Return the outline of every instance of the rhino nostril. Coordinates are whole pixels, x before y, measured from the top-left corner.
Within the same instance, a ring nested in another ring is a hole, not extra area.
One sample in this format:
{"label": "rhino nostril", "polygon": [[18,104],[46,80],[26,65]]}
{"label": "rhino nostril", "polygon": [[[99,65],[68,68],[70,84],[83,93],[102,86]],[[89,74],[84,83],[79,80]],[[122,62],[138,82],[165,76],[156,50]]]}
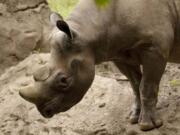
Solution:
{"label": "rhino nostril", "polygon": [[62,77],[61,79],[61,83],[67,84],[67,78],[66,77]]}

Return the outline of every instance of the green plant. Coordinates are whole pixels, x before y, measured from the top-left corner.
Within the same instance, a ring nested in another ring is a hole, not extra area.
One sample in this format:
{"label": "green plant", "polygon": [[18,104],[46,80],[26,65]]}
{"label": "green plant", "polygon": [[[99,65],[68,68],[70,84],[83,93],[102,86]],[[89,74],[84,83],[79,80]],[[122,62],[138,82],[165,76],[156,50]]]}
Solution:
{"label": "green plant", "polygon": [[171,86],[180,86],[180,80],[171,80],[170,83]]}
{"label": "green plant", "polygon": [[[72,10],[79,0],[47,0],[50,7],[52,11],[58,12],[59,13],[64,17],[66,18]],[[105,7],[110,1],[111,0],[95,0],[95,1],[97,5],[97,6],[101,7]]]}
{"label": "green plant", "polygon": [[110,1],[111,0],[95,0],[96,4],[100,7],[103,7],[108,5]]}
{"label": "green plant", "polygon": [[59,13],[64,17],[66,18],[72,10],[76,4],[77,4],[78,0],[48,0],[48,3],[52,11],[58,12]]}

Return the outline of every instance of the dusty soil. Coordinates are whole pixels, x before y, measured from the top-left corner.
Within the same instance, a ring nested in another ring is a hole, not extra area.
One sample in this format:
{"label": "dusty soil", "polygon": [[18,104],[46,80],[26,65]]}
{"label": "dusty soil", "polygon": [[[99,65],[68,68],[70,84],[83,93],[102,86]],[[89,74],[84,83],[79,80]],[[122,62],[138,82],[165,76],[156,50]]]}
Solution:
{"label": "dusty soil", "polygon": [[127,118],[132,102],[133,96],[128,80],[118,72],[116,73],[104,70],[99,70],[92,86],[81,102],[70,110],[64,113],[59,114],[50,119],[46,119],[41,116],[33,104],[31,104],[22,99],[18,94],[19,89],[33,83],[32,74],[35,71],[44,64],[46,64],[49,58],[49,54],[33,54],[17,65],[7,70],[0,77],[0,120],[0,135],[180,135],[180,85],[176,82],[171,80],[180,79],[180,65],[172,64],[168,64],[160,86],[159,101],[157,106],[159,114],[160,114],[164,121],[164,125],[158,129],[147,132],[143,132],[139,130],[138,125],[130,125]]}

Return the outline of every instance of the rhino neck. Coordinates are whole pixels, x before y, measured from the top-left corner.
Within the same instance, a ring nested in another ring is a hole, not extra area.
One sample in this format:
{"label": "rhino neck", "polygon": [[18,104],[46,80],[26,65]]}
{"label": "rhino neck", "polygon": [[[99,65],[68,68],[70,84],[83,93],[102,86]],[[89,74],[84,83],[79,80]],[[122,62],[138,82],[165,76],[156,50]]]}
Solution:
{"label": "rhino neck", "polygon": [[108,61],[109,57],[110,57],[109,52],[110,52],[108,42],[108,27],[110,27],[111,26],[114,19],[114,12],[113,8],[114,4],[112,1],[109,5],[109,6],[104,9],[100,10],[97,6],[94,1],[90,0],[80,0],[79,4],[77,6],[74,10],[70,15],[67,20],[68,23],[72,29],[78,33],[78,37],[80,41],[86,45],[90,46],[92,48],[94,55],[95,59],[95,63],[98,64],[105,61]]}
{"label": "rhino neck", "polygon": [[[73,20],[69,21],[68,22],[68,23],[73,31],[77,34],[75,40],[77,40],[77,42],[83,46],[87,46],[92,50],[94,57],[95,64],[98,64],[107,61],[111,58],[111,56],[110,52],[112,52],[112,47],[110,47],[108,39],[108,34],[107,30],[104,29],[103,31],[98,30],[90,24],[85,27],[84,29],[82,25],[72,21]],[[90,28],[87,28],[88,27]]]}

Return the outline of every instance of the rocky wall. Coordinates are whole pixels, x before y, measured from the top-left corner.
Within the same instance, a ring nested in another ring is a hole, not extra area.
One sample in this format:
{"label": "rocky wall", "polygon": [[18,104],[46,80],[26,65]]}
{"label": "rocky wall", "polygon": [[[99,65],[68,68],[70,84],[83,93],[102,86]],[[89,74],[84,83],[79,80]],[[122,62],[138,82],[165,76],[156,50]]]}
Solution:
{"label": "rocky wall", "polygon": [[0,74],[8,67],[9,67],[15,64],[21,60],[25,58],[31,53],[34,51],[47,51],[49,50],[49,46],[47,41],[45,41],[49,38],[47,38],[49,30],[49,24],[48,20],[50,11],[45,0],[0,0]]}

